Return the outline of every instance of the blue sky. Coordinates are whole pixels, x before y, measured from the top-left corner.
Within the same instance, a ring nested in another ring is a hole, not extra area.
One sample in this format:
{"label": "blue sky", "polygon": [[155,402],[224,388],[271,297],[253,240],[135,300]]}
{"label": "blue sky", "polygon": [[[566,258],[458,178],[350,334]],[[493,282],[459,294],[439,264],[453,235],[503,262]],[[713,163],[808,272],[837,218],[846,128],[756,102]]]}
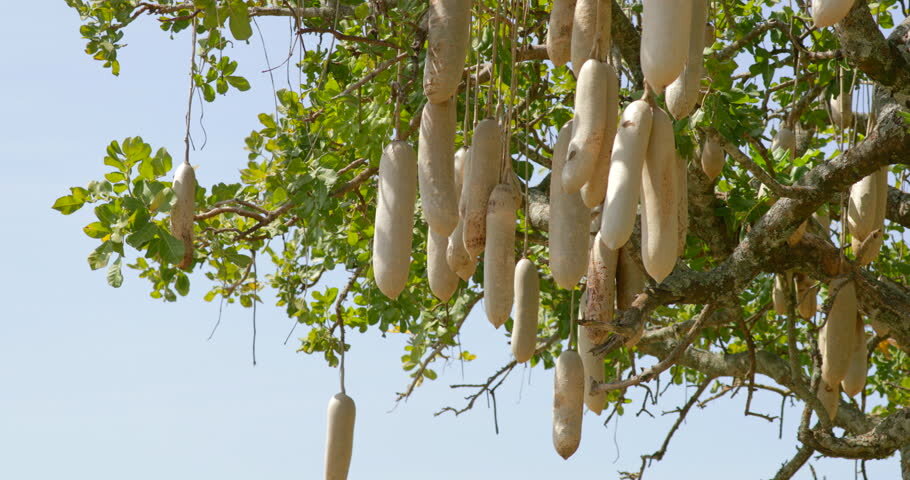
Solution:
{"label": "blue sky", "polygon": [[[91,272],[85,259],[96,242],[80,232],[92,213],[86,210],[65,218],[49,208],[56,197],[103,174],[103,148],[112,140],[137,135],[179,157],[182,145],[189,39],[185,33],[172,42],[149,18],[140,21],[126,32],[129,46],[121,51],[122,73],[118,79],[84,54],[77,16],[59,1],[43,9],[40,35],[34,22],[7,22],[8,45],[0,91],[0,155],[5,169],[0,184],[9,202],[0,212],[4,258],[0,288],[4,311],[0,323],[0,479],[184,479],[321,478],[326,402],[337,391],[337,373],[318,358],[295,353],[297,342],[283,343],[291,322],[269,303],[259,308],[258,366],[250,361],[251,314],[237,305],[225,309],[222,325],[211,342],[206,340],[218,313],[218,305],[201,300],[209,284],[197,273],[190,296],[170,305],[149,298],[146,282],[128,274],[122,289],[108,288],[102,272]],[[567,462],[554,453],[551,442],[552,372],[519,368],[498,394],[500,435],[493,432],[492,412],[483,401],[462,417],[432,415],[444,405],[461,405],[462,394],[447,387],[452,383],[481,381],[510,358],[506,339],[485,321],[480,308],[463,329],[462,341],[479,359],[460,368],[456,363],[441,371],[440,379],[421,387],[407,404],[394,405],[395,392],[405,389],[408,378],[399,367],[404,338],[375,332],[349,335],[347,386],[358,407],[351,479],[393,479],[520,478],[531,480],[576,475],[617,478],[617,470],[637,471],[641,454],[656,451],[675,416],[659,416],[686,401],[684,388],[669,389],[661,405],[650,410],[659,417],[635,416],[641,397],[636,389],[628,414],[604,428],[601,418],[586,414],[581,449]],[[645,472],[648,479],[768,478],[795,450],[795,432],[801,408],[786,408],[783,441],[777,438],[778,424],[742,415],[745,393],[692,413],[663,460]],[[254,88],[205,105],[206,148],[191,157],[202,185],[235,180],[245,160],[242,138],[258,125],[255,114],[274,110],[259,37],[253,41],[230,52]],[[273,61],[287,51],[287,23],[279,18],[260,21]],[[854,461],[829,460],[816,463],[819,478],[854,479]],[[870,462],[870,479],[897,478],[897,461]],[[779,399],[759,393],[756,410],[777,415]],[[812,478],[807,467],[796,478]],[[202,137],[195,118],[197,141]]]}

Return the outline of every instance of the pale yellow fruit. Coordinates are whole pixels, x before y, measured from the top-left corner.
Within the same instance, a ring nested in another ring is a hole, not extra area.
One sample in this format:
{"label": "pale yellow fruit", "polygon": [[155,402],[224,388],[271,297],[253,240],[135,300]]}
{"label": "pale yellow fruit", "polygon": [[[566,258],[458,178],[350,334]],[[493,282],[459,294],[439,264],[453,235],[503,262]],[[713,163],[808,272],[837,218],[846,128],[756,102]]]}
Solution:
{"label": "pale yellow fruit", "polygon": [[573,18],[576,5],[576,0],[554,0],[550,14],[547,35],[547,50],[550,61],[557,67],[564,65],[570,60],[571,52],[571,45],[573,26]]}
{"label": "pale yellow fruit", "polygon": [[706,176],[712,181],[718,177],[722,172],[725,164],[724,155],[724,151],[718,143],[710,139],[706,139],[700,156],[702,168]]}
{"label": "pale yellow fruit", "polygon": [[[464,220],[460,217],[455,229],[449,237],[446,253],[446,260],[449,268],[457,274],[461,278],[466,281],[472,276],[476,268],[476,258],[469,255],[464,245]],[[455,153],[454,160],[456,195],[460,203],[462,189],[465,172],[469,160],[470,154],[469,149],[465,148],[461,148]]]}
{"label": "pale yellow fruit", "polygon": [[847,90],[830,99],[829,103],[832,121],[837,126],[843,129],[851,127],[853,122],[852,101],[852,93],[848,90]]}
{"label": "pale yellow fruit", "polygon": [[499,182],[499,173],[501,165],[502,145],[502,137],[499,125],[494,119],[485,119],[476,125],[469,163],[466,171],[461,201],[461,216],[465,222],[464,231],[464,243],[467,251],[472,258],[478,256],[484,249],[486,234],[487,203],[494,188]]}
{"label": "pale yellow fruit", "polygon": [[607,72],[605,85],[606,99],[606,118],[604,128],[603,142],[594,168],[589,179],[581,189],[582,200],[588,208],[592,208],[603,203],[607,187],[614,140],[617,132],[619,111],[619,85],[618,78],[613,67],[607,64]]}
{"label": "pale yellow fruit", "polygon": [[592,178],[605,138],[607,94],[606,85],[611,68],[607,63],[592,59],[586,61],[579,74],[575,95],[575,115],[573,122],[572,138],[569,144],[561,176],[562,188],[568,193],[576,193]]}
{"label": "pale yellow fruit", "polygon": [[[612,16],[612,0],[577,0],[575,5],[571,41],[571,60],[574,73],[578,77],[583,64],[590,59],[605,60],[610,52]],[[597,49],[599,54],[595,54],[595,41]]]}
{"label": "pale yellow fruit", "polygon": [[656,93],[660,93],[679,76],[688,58],[692,11],[692,0],[642,0],[641,68],[646,81]]}
{"label": "pale yellow fruit", "polygon": [[172,188],[175,196],[175,200],[170,213],[170,220],[171,234],[182,242],[184,249],[184,254],[180,262],[177,266],[182,269],[187,269],[192,264],[194,247],[193,243],[194,233],[195,201],[196,180],[194,167],[183,161],[178,166],[175,172]]}
{"label": "pale yellow fruit", "polygon": [[450,269],[446,260],[446,253],[448,245],[448,237],[437,233],[428,228],[427,251],[427,274],[431,292],[440,300],[444,302],[448,301],[457,288],[459,279],[455,272]]}
{"label": "pale yellow fruit", "polygon": [[783,274],[776,274],[774,278],[774,284],[772,292],[772,297],[774,309],[778,315],[788,315],[790,300],[790,291],[792,279],[791,273],[787,272]]}
{"label": "pale yellow fruit", "polygon": [[604,354],[592,354],[591,351],[597,345],[591,341],[588,327],[579,326],[577,334],[578,340],[578,348],[579,354],[582,360],[584,371],[584,401],[589,410],[598,415],[602,412],[606,399],[606,392],[591,392],[592,380],[603,383],[605,374],[604,363]]}
{"label": "pale yellow fruit", "polygon": [[809,319],[813,317],[817,310],[817,299],[818,287],[813,279],[803,274],[796,274],[795,281],[797,296],[797,310],[799,315],[804,319]]}
{"label": "pale yellow fruit", "polygon": [[471,9],[472,0],[429,0],[427,32],[428,44],[424,72],[424,92],[430,103],[441,103],[449,100],[456,92],[462,77],[468,48],[470,43]]}
{"label": "pale yellow fruit", "polygon": [[850,353],[854,347],[855,335],[855,323],[857,312],[857,303],[855,287],[853,282],[848,280],[836,280],[831,283],[830,290],[837,292],[826,322],[822,329],[825,336],[825,349],[821,351],[822,359],[822,378],[829,385],[839,385],[846,375],[850,361]]}
{"label": "pale yellow fruit", "polygon": [[678,200],[677,204],[678,212],[678,237],[679,247],[678,254],[681,258],[685,253],[689,222],[688,211],[688,187],[687,166],[686,159],[677,153],[676,158],[676,163],[677,171],[676,175],[677,181],[677,192]]}
{"label": "pale yellow fruit", "polygon": [[567,459],[577,450],[581,440],[582,418],[582,413],[584,402],[584,367],[580,356],[577,352],[570,350],[564,350],[557,359],[555,368],[554,387],[553,425],[552,433],[554,446],[557,452],[562,458]]}
{"label": "pale yellow fruit", "polygon": [[513,355],[518,363],[528,362],[532,357],[536,349],[537,330],[540,292],[538,271],[530,260],[523,258],[516,264],[514,282],[515,308],[514,321],[511,338],[511,347]]}
{"label": "pale yellow fruit", "polygon": [[419,190],[423,214],[430,228],[437,233],[446,237],[452,233],[458,222],[458,199],[455,188],[454,157],[454,145],[456,129],[456,115],[457,103],[450,99],[438,104],[429,103],[424,106],[419,131],[418,156],[418,168]]}
{"label": "pale yellow fruit", "polygon": [[389,144],[384,150],[380,161],[377,204],[375,215],[372,264],[375,280],[380,291],[391,299],[397,298],[407,283],[409,270],[417,186],[417,154],[407,142],[396,141]]}
{"label": "pale yellow fruit", "polygon": [[606,194],[604,202],[601,226],[602,241],[609,247],[615,250],[623,246],[628,240],[633,230],[640,195],[642,172],[649,141],[652,123],[652,112],[647,102],[640,100],[630,103],[623,113],[614,142]]}
{"label": "pale yellow fruit", "polygon": [[667,88],[666,95],[666,102],[668,110],[677,121],[690,115],[699,99],[699,92],[703,70],[703,52],[706,40],[705,27],[707,16],[707,0],[691,0],[692,10],[689,44],[688,59],[682,72]]}
{"label": "pale yellow fruit", "polygon": [[844,392],[851,397],[855,396],[863,390],[865,386],[868,366],[867,361],[866,337],[861,316],[857,317],[856,321],[854,342],[852,350],[850,354],[850,361],[846,375],[841,384]]}
{"label": "pale yellow fruit", "polygon": [[641,242],[643,264],[648,274],[659,284],[674,270],[679,250],[677,179],[676,175],[678,168],[677,164],[672,121],[667,114],[655,107],[647,154],[642,173],[641,194],[642,237]]}
{"label": "pale yellow fruit", "polygon": [[499,184],[494,189],[489,200],[486,227],[487,231],[484,261],[484,305],[488,320],[497,328],[504,324],[508,319],[511,312],[514,296],[514,278],[516,261],[515,256],[515,233],[516,209],[514,188],[509,184]]}
{"label": "pale yellow fruit", "polygon": [[578,192],[572,194],[566,193],[561,184],[562,172],[574,122],[569,122],[560,130],[552,159],[552,171],[550,179],[550,200],[549,238],[550,268],[556,284],[561,288],[572,289],[584,274],[587,267],[588,238],[590,211],[584,204]]}
{"label": "pale yellow fruit", "polygon": [[772,153],[779,150],[788,153],[791,160],[795,158],[796,146],[796,137],[794,131],[788,127],[782,126],[777,132],[772,139]]}
{"label": "pale yellow fruit", "polygon": [[830,420],[833,421],[836,416],[840,402],[839,387],[836,383],[834,387],[829,386],[824,380],[821,380],[818,387],[817,396],[827,412]]}
{"label": "pale yellow fruit", "polygon": [[831,26],[841,21],[848,13],[853,5],[854,0],[812,0],[812,15],[815,28],[822,28]]}
{"label": "pale yellow fruit", "polygon": [[352,454],[356,410],[355,405],[352,399],[344,393],[338,393],[330,400],[327,411],[327,429],[325,459],[325,480],[347,480]]}
{"label": "pale yellow fruit", "polygon": [[633,259],[629,250],[626,246],[619,250],[617,265],[616,296],[616,307],[620,310],[625,310],[631,307],[637,296],[644,290],[645,284],[645,277],[643,272]]}
{"label": "pale yellow fruit", "polygon": [[[612,322],[616,293],[616,283],[618,251],[609,249],[600,239],[600,235],[598,232],[592,245],[586,283],[586,298],[584,316],[585,320],[607,323]],[[585,329],[590,341],[595,344],[603,343],[610,334],[605,328],[590,327]]]}

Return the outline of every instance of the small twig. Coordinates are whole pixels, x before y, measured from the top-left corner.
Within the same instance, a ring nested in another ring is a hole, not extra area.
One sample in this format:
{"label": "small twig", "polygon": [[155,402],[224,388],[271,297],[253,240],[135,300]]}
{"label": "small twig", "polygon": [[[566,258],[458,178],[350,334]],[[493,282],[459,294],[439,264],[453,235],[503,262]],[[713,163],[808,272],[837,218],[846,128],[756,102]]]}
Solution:
{"label": "small twig", "polygon": [[695,338],[710,315],[716,308],[713,303],[705,306],[698,318],[692,325],[684,338],[668,356],[653,366],[645,370],[640,374],[623,381],[612,383],[603,383],[592,380],[591,392],[603,392],[627,388],[645,382],[649,381],[673,365],[674,365],[679,356],[686,350]]}

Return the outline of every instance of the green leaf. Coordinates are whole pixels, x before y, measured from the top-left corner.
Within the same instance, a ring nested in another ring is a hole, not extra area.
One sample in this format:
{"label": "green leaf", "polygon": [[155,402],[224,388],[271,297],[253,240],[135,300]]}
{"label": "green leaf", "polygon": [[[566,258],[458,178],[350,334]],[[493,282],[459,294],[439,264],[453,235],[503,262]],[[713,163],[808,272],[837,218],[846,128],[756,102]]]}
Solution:
{"label": "green leaf", "polygon": [[232,0],[230,4],[230,12],[229,27],[234,38],[238,40],[248,40],[252,35],[252,29],[246,5],[242,0]]}
{"label": "green leaf", "polygon": [[56,200],[52,207],[53,209],[57,210],[63,214],[68,215],[80,209],[87,201],[89,192],[85,189],[80,187],[71,187],[71,195],[61,197]]}
{"label": "green leaf", "polygon": [[106,277],[109,285],[115,288],[119,288],[123,282],[123,278],[121,266],[122,258],[121,256],[117,256],[119,257],[109,266]]}
{"label": "green leaf", "polygon": [[228,83],[235,88],[241,91],[246,91],[250,89],[250,85],[248,81],[244,77],[238,76],[226,76],[225,78]]}
{"label": "green leaf", "polygon": [[96,270],[107,266],[111,254],[113,250],[113,245],[107,240],[94,250],[88,257],[88,261],[91,269]]}
{"label": "green leaf", "polygon": [[128,245],[132,246],[134,248],[139,249],[153,239],[159,228],[153,223],[149,222],[137,231],[127,237],[126,241]]}
{"label": "green leaf", "polygon": [[184,273],[179,273],[175,283],[175,287],[179,295],[186,296],[189,292],[190,287],[190,283],[188,278]]}
{"label": "green leaf", "polygon": [[111,233],[111,230],[105,225],[100,222],[94,222],[87,225],[83,228],[84,233],[91,238],[100,239]]}
{"label": "green leaf", "polygon": [[163,228],[159,227],[158,230],[158,235],[161,241],[159,245],[159,251],[164,261],[173,264],[177,264],[182,261],[185,251],[183,243]]}

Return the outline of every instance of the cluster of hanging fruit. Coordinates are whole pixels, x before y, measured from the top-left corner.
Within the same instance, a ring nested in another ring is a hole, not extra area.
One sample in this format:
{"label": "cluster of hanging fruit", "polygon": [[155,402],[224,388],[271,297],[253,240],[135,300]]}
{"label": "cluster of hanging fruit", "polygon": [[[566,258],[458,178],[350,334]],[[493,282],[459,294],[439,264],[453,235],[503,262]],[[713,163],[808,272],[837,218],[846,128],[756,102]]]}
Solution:
{"label": "cluster of hanging fruit", "polygon": [[[591,348],[606,341],[614,310],[628,309],[645,284],[645,273],[658,283],[668,277],[685,248],[688,223],[686,161],[676,150],[672,120],[690,116],[701,96],[704,46],[715,37],[707,18],[707,0],[642,0],[641,64],[646,84],[644,97],[627,105],[620,115],[618,76],[610,61],[612,0],[553,0],[547,36],[547,53],[556,68],[571,62],[577,81],[574,100],[575,116],[559,132],[554,149],[550,182],[549,267],[556,285],[571,290],[586,276],[586,287],[579,306],[585,323],[572,331],[577,345],[567,347],[556,360],[552,442],[563,459],[575,453],[581,438],[582,404],[599,415],[604,405],[605,393],[592,391],[592,381],[604,381],[603,356],[594,355]],[[428,227],[427,270],[431,292],[442,301],[450,299],[461,280],[471,279],[481,253],[484,261],[484,304],[488,320],[498,329],[515,310],[511,349],[518,363],[529,361],[536,351],[540,280],[536,266],[526,257],[515,262],[516,211],[522,203],[499,120],[489,117],[475,124],[471,144],[455,150],[457,92],[470,43],[471,0],[429,0],[428,41],[423,87],[427,102],[422,112],[417,151],[403,139],[386,145],[380,161],[372,265],[377,287],[388,297],[395,300],[408,281],[417,192]],[[852,281],[835,281],[829,288],[835,297],[830,315],[818,338],[824,366],[818,395],[833,419],[839,399],[839,384],[851,396],[863,389],[866,371],[865,338]],[[848,224],[861,265],[872,261],[881,247],[888,173],[882,169],[851,188]],[[325,479],[346,479],[351,458],[355,412],[354,401],[342,391],[329,401]],[[187,259],[192,259],[192,219],[195,179],[190,165],[181,164],[173,182],[177,200],[172,215],[172,232],[187,245]],[[775,286],[775,307],[781,312],[794,279],[799,314],[805,318],[815,315],[818,286],[801,274],[779,276]],[[812,0],[815,24],[821,28],[839,22],[851,8],[853,0]],[[712,180],[722,173],[724,158],[721,146],[707,139],[700,155],[703,169]],[[627,247],[639,210],[641,215],[641,272]],[[774,137],[773,147],[796,153],[792,126],[783,126]],[[849,101],[839,96],[832,105],[836,124],[847,124]],[[663,93],[670,116],[654,101]],[[805,223],[789,240],[794,245],[805,230]],[[625,341],[631,347],[641,336],[641,332]]]}

